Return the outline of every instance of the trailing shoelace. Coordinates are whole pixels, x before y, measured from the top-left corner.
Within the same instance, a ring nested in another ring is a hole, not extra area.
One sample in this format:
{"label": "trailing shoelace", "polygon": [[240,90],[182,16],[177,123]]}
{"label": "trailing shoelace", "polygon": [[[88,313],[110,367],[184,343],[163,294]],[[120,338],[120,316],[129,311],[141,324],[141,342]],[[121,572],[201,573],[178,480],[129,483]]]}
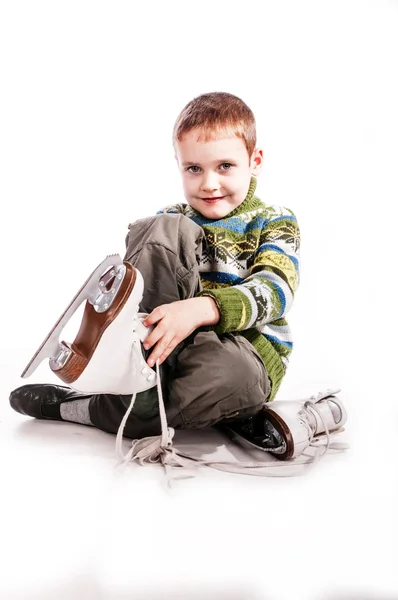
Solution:
{"label": "trailing shoelace", "polygon": [[[339,433],[339,431],[334,432],[330,432],[326,424],[321,412],[318,408],[315,403],[308,399],[304,404],[303,408],[307,410],[314,415],[315,420],[317,414],[325,430],[325,434],[321,434],[317,436],[310,430],[310,442],[309,446],[316,448],[324,448],[324,451],[319,453],[319,458],[325,454],[329,449],[344,450],[348,449],[348,444],[339,442],[331,442],[331,436]],[[324,437],[326,437],[326,444],[322,443]]]}
{"label": "trailing shoelace", "polygon": [[[314,455],[290,462],[274,461],[244,462],[237,463],[230,461],[212,461],[200,459],[177,450],[173,444],[174,428],[168,427],[161,386],[159,365],[157,361],[156,365],[159,412],[161,424],[161,435],[132,440],[128,453],[123,454],[123,432],[128,418],[133,408],[137,394],[133,394],[130,404],[119,427],[116,439],[116,453],[119,459],[119,464],[125,464],[131,461],[137,461],[142,465],[153,463],[161,463],[165,469],[167,483],[170,487],[171,479],[193,477],[194,475],[186,472],[182,473],[175,473],[177,477],[173,477],[173,468],[182,469],[190,469],[205,466],[232,473],[261,476],[273,476],[282,477],[298,475],[311,464],[316,463],[329,449],[344,450],[348,447],[348,444],[331,442],[331,437],[335,432],[330,432],[318,407],[310,400],[305,402],[303,408],[312,413],[314,417],[318,416],[324,427],[326,433],[316,437],[309,428],[310,441],[309,446],[315,449]],[[326,444],[321,443],[326,436]]]}

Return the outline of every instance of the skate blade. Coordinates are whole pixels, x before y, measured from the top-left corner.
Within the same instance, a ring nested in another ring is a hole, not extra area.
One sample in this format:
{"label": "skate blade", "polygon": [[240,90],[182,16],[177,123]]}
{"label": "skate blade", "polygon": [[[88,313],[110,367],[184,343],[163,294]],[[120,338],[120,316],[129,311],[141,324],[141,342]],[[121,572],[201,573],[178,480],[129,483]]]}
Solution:
{"label": "skate blade", "polygon": [[111,267],[115,267],[120,264],[124,264],[119,254],[113,254],[106,257],[89,276],[55,324],[22,373],[20,377],[25,378],[30,376],[44,359],[53,357],[60,349],[60,345],[59,338],[62,331],[72,316],[85,300],[94,301],[96,296],[101,292],[99,285],[99,281],[104,272]]}

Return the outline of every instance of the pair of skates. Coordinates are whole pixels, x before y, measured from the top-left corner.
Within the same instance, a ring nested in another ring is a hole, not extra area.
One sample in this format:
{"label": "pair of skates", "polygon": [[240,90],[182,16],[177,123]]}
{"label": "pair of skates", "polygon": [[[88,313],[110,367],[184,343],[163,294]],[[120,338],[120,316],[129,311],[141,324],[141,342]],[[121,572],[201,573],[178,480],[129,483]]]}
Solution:
{"label": "pair of skates", "polygon": [[[28,378],[43,360],[48,358],[51,371],[66,384],[77,391],[88,394],[132,394],[131,403],[120,426],[116,442],[117,451],[122,461],[137,460],[142,463],[159,461],[166,465],[189,467],[193,461],[229,471],[225,463],[209,463],[178,452],[173,446],[174,431],[167,423],[161,389],[159,367],[154,370],[148,367],[144,359],[141,345],[151,330],[142,324],[146,314],[138,312],[144,289],[144,283],[140,272],[129,263],[123,261],[119,255],[110,255],[97,267],[83,285],[59,319],[22,373],[22,378]],[[329,449],[331,434],[342,432],[347,417],[343,404],[335,395],[339,390],[326,390],[308,399],[292,401],[276,401],[263,407],[263,418],[256,421],[265,424],[252,430],[231,424],[227,431],[233,436],[284,461],[298,457],[309,447],[322,448],[322,453]],[[162,435],[133,441],[130,451],[124,456],[122,450],[122,437],[124,426],[133,406],[137,393],[157,386]],[[84,301],[85,305],[79,331],[72,344],[61,340],[60,336],[67,323]],[[258,465],[250,463],[243,466],[243,472],[255,472]]]}

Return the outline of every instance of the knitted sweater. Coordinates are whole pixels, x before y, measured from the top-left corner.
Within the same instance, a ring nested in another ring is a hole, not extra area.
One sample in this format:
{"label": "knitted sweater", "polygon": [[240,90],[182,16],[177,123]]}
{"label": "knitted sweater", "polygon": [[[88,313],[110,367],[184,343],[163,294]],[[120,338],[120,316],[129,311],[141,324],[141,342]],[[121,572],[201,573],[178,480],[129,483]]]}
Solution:
{"label": "knitted sweater", "polygon": [[245,201],[221,220],[209,220],[187,204],[178,204],[166,207],[159,213],[182,213],[202,227],[208,243],[202,255],[200,266],[200,274],[203,290],[198,295],[211,296],[216,302],[221,315],[218,324],[212,327],[216,333],[238,332],[250,341],[263,359],[271,384],[271,392],[268,400],[274,399],[286,370],[293,345],[291,332],[285,317],[291,307],[299,282],[299,261],[300,233],[296,218],[291,210],[283,207],[266,205],[254,194],[257,184],[256,178],[252,177]]}

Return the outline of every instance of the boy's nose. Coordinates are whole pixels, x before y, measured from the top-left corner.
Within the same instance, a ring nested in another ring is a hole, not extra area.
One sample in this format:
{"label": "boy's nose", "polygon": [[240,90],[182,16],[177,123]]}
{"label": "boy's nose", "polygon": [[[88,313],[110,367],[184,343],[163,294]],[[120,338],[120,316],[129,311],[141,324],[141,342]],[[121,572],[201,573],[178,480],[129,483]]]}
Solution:
{"label": "boy's nose", "polygon": [[201,187],[202,191],[207,193],[211,193],[218,190],[220,186],[219,185],[218,179],[216,174],[210,174],[212,173],[205,175],[204,175],[202,180]]}

